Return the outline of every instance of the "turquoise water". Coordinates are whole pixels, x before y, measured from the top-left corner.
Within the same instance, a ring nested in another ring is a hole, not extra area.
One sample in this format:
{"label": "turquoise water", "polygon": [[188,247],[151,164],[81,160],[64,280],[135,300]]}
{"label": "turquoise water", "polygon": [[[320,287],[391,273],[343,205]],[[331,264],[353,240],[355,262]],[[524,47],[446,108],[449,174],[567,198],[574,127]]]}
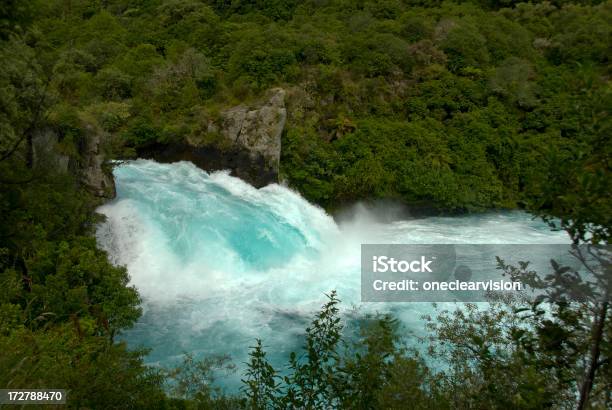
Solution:
{"label": "turquoise water", "polygon": [[373,210],[357,204],[343,217],[334,219],[290,189],[274,184],[258,190],[225,172],[205,173],[190,163],[159,164],[153,161],[137,160],[118,165],[114,171],[118,197],[97,210],[108,218],[97,230],[99,246],[108,251],[113,263],[127,266],[132,282],[142,294],[144,314],[136,326],[123,335],[130,345],[152,347],[148,362],[153,365],[171,366],[180,360],[185,351],[199,356],[229,353],[238,367],[237,373],[219,379],[219,384],[231,391],[237,388],[248,349],[256,337],[263,339],[273,363],[279,367],[301,343],[300,336],[310,316],[325,300],[323,294],[335,288],[346,309],[356,307],[363,311],[393,311],[402,321],[406,329],[419,333],[424,328],[419,316],[432,310],[426,303],[360,304],[360,244],[365,243],[511,243],[516,244],[569,243],[564,232],[551,232],[545,224],[522,212],[490,213],[457,217],[398,218],[397,207],[383,206]]}

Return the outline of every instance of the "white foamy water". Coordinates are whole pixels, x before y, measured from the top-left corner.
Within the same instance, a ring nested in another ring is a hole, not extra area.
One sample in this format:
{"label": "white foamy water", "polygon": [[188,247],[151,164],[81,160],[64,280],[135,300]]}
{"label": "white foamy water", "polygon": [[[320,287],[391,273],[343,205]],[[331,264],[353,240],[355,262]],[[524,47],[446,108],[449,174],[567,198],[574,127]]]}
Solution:
{"label": "white foamy water", "polygon": [[[139,160],[119,165],[114,171],[118,197],[97,210],[108,218],[97,230],[99,246],[108,251],[113,262],[127,267],[132,282],[142,295],[144,314],[136,326],[123,335],[131,346],[143,345],[153,349],[148,359],[151,364],[172,365],[187,351],[197,355],[230,354],[238,365],[245,361],[248,350],[256,337],[263,339],[273,364],[284,364],[289,352],[301,346],[300,336],[311,315],[325,300],[324,294],[335,288],[345,307],[357,306],[364,311],[392,311],[399,316],[407,329],[422,330],[419,316],[431,310],[430,305],[422,303],[360,304],[360,246],[364,243],[403,243],[534,244],[569,243],[564,232],[551,232],[545,224],[522,212],[491,213],[457,217],[437,217],[384,221],[385,208],[372,211],[358,205],[351,216],[337,222],[321,209],[307,202],[298,193],[276,184],[258,190],[225,172],[205,173],[190,163],[159,164],[153,161]],[[219,382],[233,391],[237,387],[240,373]]]}

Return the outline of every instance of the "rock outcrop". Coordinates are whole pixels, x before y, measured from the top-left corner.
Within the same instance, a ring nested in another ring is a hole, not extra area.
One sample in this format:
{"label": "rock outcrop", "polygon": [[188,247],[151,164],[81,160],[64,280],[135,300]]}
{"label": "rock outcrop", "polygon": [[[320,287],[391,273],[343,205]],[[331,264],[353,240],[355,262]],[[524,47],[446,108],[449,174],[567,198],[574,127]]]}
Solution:
{"label": "rock outcrop", "polygon": [[107,198],[114,198],[116,194],[114,181],[110,167],[106,164],[106,160],[102,147],[102,141],[106,134],[94,129],[87,129],[89,136],[85,139],[85,143],[81,153],[82,161],[80,162],[78,172],[82,182],[89,190],[97,196]]}
{"label": "rock outcrop", "polygon": [[173,162],[187,159],[206,171],[229,169],[231,173],[257,187],[261,187],[274,182],[278,182],[278,176],[281,148],[281,136],[285,125],[287,114],[285,106],[285,91],[280,88],[271,89],[263,103],[252,106],[240,105],[221,112],[217,121],[212,121],[206,127],[206,133],[220,135],[215,144],[201,144],[197,140],[189,139],[178,143],[154,144],[138,150],[138,156],[145,158],[151,158],[161,162]]}
{"label": "rock outcrop", "polygon": [[[263,102],[254,106],[239,105],[221,112],[217,120],[205,125],[203,134],[216,135],[215,143],[203,143],[207,138],[186,139],[182,141],[163,144],[158,143],[137,149],[138,156],[164,162],[187,160],[207,171],[230,169],[232,174],[258,187],[278,181],[278,176],[281,148],[281,137],[286,121],[285,92],[282,88],[271,89]],[[78,180],[93,194],[102,198],[113,198],[115,194],[115,187],[111,169],[104,151],[104,145],[109,135],[98,127],[83,123],[85,137],[78,149],[78,159],[63,154],[59,142],[58,135],[51,129],[42,130],[33,139],[34,166],[56,172],[69,172],[77,176]]]}
{"label": "rock outcrop", "polygon": [[265,104],[258,109],[250,110],[246,107],[242,106],[235,107],[222,113],[224,127],[223,132],[224,136],[238,146],[247,150],[254,159],[261,155],[269,169],[278,170],[281,148],[281,136],[286,122],[285,93],[283,89],[278,88],[271,91],[271,96]]}
{"label": "rock outcrop", "polygon": [[32,142],[34,167],[56,173],[71,173],[76,176],[79,182],[95,195],[102,198],[115,198],[115,187],[111,169],[105,165],[106,159],[102,149],[102,140],[106,135],[99,130],[86,127],[87,136],[84,140],[83,146],[79,147],[79,159],[72,158],[62,153],[58,146],[59,142],[58,135],[51,129],[43,129],[34,136]]}

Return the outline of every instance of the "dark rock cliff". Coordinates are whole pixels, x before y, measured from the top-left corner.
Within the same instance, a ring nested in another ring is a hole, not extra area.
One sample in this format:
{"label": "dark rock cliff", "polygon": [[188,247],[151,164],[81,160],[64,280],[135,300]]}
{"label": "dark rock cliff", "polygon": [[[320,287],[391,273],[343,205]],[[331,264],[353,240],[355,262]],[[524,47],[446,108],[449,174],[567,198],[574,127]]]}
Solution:
{"label": "dark rock cliff", "polygon": [[85,127],[86,136],[78,148],[78,155],[68,156],[59,149],[59,137],[52,129],[44,129],[35,134],[32,140],[34,166],[39,169],[62,173],[71,173],[76,176],[78,181],[82,184],[91,192],[98,197],[110,199],[115,197],[115,187],[112,173],[103,149],[104,142],[109,136],[100,130],[89,127]]}
{"label": "dark rock cliff", "polygon": [[[156,143],[137,148],[137,156],[163,162],[190,161],[203,170],[210,171],[229,169],[232,175],[239,177],[257,187],[261,187],[278,181],[278,176],[281,148],[281,136],[286,122],[285,91],[279,88],[271,89],[263,102],[252,106],[240,105],[221,112],[218,120],[209,124],[206,133],[217,136],[215,143],[205,143],[206,135],[184,139],[183,141],[164,144]],[[78,148],[78,155],[70,157],[64,154],[59,147],[58,135],[51,129],[42,130],[33,139],[33,153],[35,166],[60,172],[69,172],[74,174],[82,184],[96,196],[109,199],[115,197],[115,189],[111,166],[104,147],[111,135],[92,125],[83,125],[85,137]]]}
{"label": "dark rock cliff", "polygon": [[196,139],[164,144],[152,144],[137,150],[138,157],[154,159],[160,162],[171,162],[186,160],[207,171],[229,169],[232,175],[239,177],[257,187],[261,187],[278,181],[278,176],[281,148],[281,136],[286,122],[285,92],[282,88],[271,89],[264,102],[254,107],[240,105],[221,112],[219,121],[209,124],[207,132],[218,134],[219,138],[217,144],[202,144]]}

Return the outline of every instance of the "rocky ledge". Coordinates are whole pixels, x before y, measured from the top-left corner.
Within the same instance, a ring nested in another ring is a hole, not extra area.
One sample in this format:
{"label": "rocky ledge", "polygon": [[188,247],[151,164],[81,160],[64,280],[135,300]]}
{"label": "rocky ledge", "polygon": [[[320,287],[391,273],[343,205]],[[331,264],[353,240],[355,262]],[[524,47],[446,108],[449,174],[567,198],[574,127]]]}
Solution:
{"label": "rocky ledge", "polygon": [[[258,188],[278,181],[278,177],[281,147],[281,136],[286,122],[285,91],[279,88],[271,89],[261,103],[251,106],[241,105],[222,111],[216,121],[211,121],[203,127],[202,135],[192,136],[181,141],[164,144],[156,143],[137,148],[137,156],[163,162],[190,161],[203,170],[212,171],[229,169],[232,174],[250,183]],[[52,129],[41,130],[33,139],[33,151],[35,167],[52,170],[56,172],[70,172],[77,176],[80,183],[96,196],[103,198],[114,198],[115,188],[109,159],[104,148],[110,140],[110,135],[97,127],[83,124],[84,137],[78,148],[78,154],[74,159],[58,150],[58,134]]]}
{"label": "rocky ledge", "polygon": [[103,146],[109,135],[99,130],[85,125],[85,137],[79,145],[78,159],[67,155],[57,148],[59,141],[58,135],[54,130],[47,128],[36,133],[33,138],[32,143],[34,166],[38,169],[61,173],[71,173],[76,176],[78,181],[96,196],[103,198],[114,198],[116,193],[111,167],[107,163],[106,157]]}
{"label": "rocky ledge", "polygon": [[271,89],[263,102],[255,106],[240,105],[221,112],[218,120],[208,124],[207,133],[219,136],[214,144],[203,144],[200,139],[187,139],[183,142],[163,144],[154,144],[138,149],[138,157],[149,158],[161,162],[171,162],[186,160],[207,171],[229,169],[231,174],[259,187],[278,181],[278,176],[281,148],[281,136],[286,122],[285,91],[280,88]]}

